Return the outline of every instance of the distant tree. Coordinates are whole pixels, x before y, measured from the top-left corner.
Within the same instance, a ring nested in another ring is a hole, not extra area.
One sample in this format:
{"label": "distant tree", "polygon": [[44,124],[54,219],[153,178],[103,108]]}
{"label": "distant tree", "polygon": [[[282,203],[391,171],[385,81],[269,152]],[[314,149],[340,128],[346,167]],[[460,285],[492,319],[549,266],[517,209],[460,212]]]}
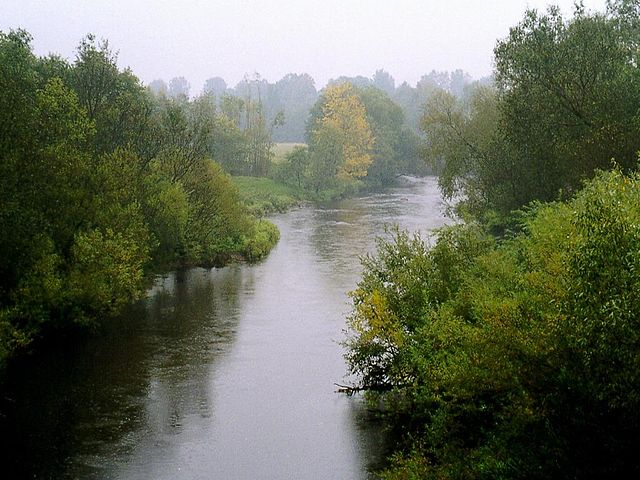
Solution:
{"label": "distant tree", "polygon": [[393,96],[394,102],[400,106],[404,113],[407,125],[415,132],[418,132],[419,128],[419,122],[422,111],[421,101],[416,88],[411,87],[407,82],[403,82],[400,86],[397,87]]}
{"label": "distant tree", "polygon": [[467,73],[460,69],[458,69],[448,75],[450,78],[448,91],[452,94],[457,97],[462,97],[464,94],[465,88],[473,81],[471,76]]}
{"label": "distant tree", "polygon": [[346,76],[341,76],[335,79],[330,79],[327,84],[327,86],[333,86],[347,83],[352,85],[356,87],[366,87],[372,85],[372,79],[360,75],[352,77]]}
{"label": "distant tree", "polygon": [[215,116],[213,127],[213,133],[210,143],[210,148],[211,156],[214,160],[222,165],[226,172],[232,175],[243,175],[247,173],[247,169],[245,163],[247,156],[246,150],[248,147],[244,133],[238,126],[237,122],[225,114]]}
{"label": "distant tree", "polygon": [[243,113],[245,108],[245,103],[243,99],[227,93],[224,93],[220,99],[220,109],[221,113],[234,123],[237,128],[240,128],[243,117]]}
{"label": "distant tree", "polygon": [[156,79],[149,83],[148,87],[154,94],[164,96],[168,95],[168,87],[165,81],[161,79]]}
{"label": "distant tree", "polygon": [[373,77],[373,85],[380,90],[384,92],[389,96],[393,96],[395,89],[395,81],[393,77],[387,72],[382,69],[378,69],[375,73]]}
{"label": "distant tree", "polygon": [[405,170],[405,159],[400,156],[406,153],[405,149],[400,145],[403,138],[402,133],[404,126],[404,115],[401,108],[383,91],[374,86],[356,90],[357,94],[365,109],[367,121],[370,126],[374,140],[372,152],[372,162],[367,171],[366,180],[371,184],[382,186],[391,184],[398,173],[410,173]]}
{"label": "distant tree", "polygon": [[190,90],[190,84],[184,77],[180,76],[181,77],[175,77],[170,80],[169,85],[168,91],[168,95],[174,98],[180,98],[188,99]]}
{"label": "distant tree", "polygon": [[256,72],[252,77],[245,76],[244,80],[234,88],[236,92],[242,94],[244,113],[244,117],[241,122],[243,132],[247,143],[245,163],[246,169],[245,174],[256,176],[264,176],[268,174],[272,156],[272,137],[273,126],[281,120],[277,118],[277,113],[272,114],[270,121],[265,112],[265,106],[262,100],[266,91],[270,91],[270,85]]}
{"label": "distant tree", "polygon": [[227,85],[224,79],[220,77],[213,77],[206,80],[203,89],[203,93],[209,94],[213,94],[216,98],[220,98],[227,90]]}
{"label": "distant tree", "polygon": [[316,101],[318,96],[312,77],[307,74],[287,74],[275,84],[273,91],[273,95],[266,100],[271,103],[270,110],[275,111],[283,111],[285,118],[285,124],[275,132],[273,137],[275,141],[286,142],[303,142],[304,138],[305,126],[310,109]]}

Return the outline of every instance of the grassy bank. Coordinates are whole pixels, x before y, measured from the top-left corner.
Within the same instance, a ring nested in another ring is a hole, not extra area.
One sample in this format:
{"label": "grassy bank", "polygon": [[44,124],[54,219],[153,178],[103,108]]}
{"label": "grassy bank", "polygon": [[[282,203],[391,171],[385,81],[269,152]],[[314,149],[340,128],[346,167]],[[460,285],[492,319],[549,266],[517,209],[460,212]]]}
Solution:
{"label": "grassy bank", "polygon": [[276,212],[283,212],[293,207],[299,206],[305,202],[326,202],[342,198],[352,197],[367,191],[368,187],[364,182],[334,182],[318,192],[285,184],[273,179],[265,177],[233,176],[232,181],[238,189],[241,198],[247,207],[250,213],[257,217],[261,217]]}
{"label": "grassy bank", "polygon": [[231,179],[238,189],[242,200],[253,215],[260,217],[273,212],[283,212],[292,207],[300,205],[305,198],[304,192],[296,188],[279,183],[270,178],[262,177],[236,176]]}

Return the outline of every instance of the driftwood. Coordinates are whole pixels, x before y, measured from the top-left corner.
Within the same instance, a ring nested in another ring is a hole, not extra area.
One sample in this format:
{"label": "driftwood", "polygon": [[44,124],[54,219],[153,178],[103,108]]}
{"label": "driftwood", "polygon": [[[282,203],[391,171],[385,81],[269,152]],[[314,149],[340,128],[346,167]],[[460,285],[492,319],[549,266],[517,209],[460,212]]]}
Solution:
{"label": "driftwood", "polygon": [[395,387],[391,385],[364,385],[360,386],[354,385],[345,385],[334,383],[337,388],[336,393],[344,393],[350,396],[360,392],[366,391],[383,392],[387,392],[392,390]]}

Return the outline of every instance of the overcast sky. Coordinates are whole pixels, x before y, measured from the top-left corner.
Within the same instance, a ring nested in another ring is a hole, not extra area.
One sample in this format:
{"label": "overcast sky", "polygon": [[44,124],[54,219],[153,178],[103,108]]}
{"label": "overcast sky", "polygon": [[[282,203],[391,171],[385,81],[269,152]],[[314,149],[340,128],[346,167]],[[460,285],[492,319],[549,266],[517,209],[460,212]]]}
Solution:
{"label": "overcast sky", "polygon": [[[257,72],[273,83],[288,73],[309,73],[315,78],[317,87],[322,87],[328,79],[343,75],[371,75],[379,68],[385,68],[396,80],[396,84],[406,81],[413,84],[428,71],[464,69],[476,78],[490,74],[492,69],[492,51],[497,39],[506,37],[509,28],[521,20],[526,7],[545,9],[549,0],[187,0],[0,0],[0,30],[22,27],[34,36],[34,51],[41,56],[52,51],[72,60],[80,39],[88,33],[108,39],[112,48],[119,52],[120,67],[129,66],[145,84],[157,78],[187,77],[193,93],[198,93],[207,77],[222,76],[232,87],[247,73]],[[584,0],[586,8],[602,11],[606,0]],[[566,15],[572,13],[574,0],[556,0]]]}

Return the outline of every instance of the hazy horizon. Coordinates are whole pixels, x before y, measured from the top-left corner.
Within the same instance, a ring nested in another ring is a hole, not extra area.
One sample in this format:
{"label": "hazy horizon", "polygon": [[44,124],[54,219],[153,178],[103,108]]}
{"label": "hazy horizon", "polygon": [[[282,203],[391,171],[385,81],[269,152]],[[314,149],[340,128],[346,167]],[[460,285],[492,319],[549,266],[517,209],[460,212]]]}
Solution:
{"label": "hazy horizon", "polygon": [[[319,90],[331,77],[360,75],[371,77],[377,69],[384,69],[392,75],[398,85],[405,81],[412,85],[430,71],[451,71],[462,68],[476,79],[492,74],[493,48],[497,40],[506,36],[510,28],[520,21],[527,7],[544,10],[549,3],[557,4],[567,16],[572,13],[574,0],[551,2],[544,0],[490,0],[471,2],[460,0],[435,1],[401,0],[390,2],[347,0],[309,1],[221,1],[189,0],[180,2],[142,0],[138,1],[113,0],[107,5],[100,1],[5,0],[0,8],[0,31],[23,28],[33,36],[34,52],[39,55],[58,54],[72,61],[79,41],[89,33],[109,41],[110,47],[117,52],[119,67],[129,67],[146,85],[156,79],[169,80],[183,75],[190,83],[192,94],[199,94],[207,78],[222,76],[230,87],[255,71],[272,83],[289,73],[307,73],[313,77]],[[588,0],[583,3],[589,9],[602,11],[606,0]]]}

